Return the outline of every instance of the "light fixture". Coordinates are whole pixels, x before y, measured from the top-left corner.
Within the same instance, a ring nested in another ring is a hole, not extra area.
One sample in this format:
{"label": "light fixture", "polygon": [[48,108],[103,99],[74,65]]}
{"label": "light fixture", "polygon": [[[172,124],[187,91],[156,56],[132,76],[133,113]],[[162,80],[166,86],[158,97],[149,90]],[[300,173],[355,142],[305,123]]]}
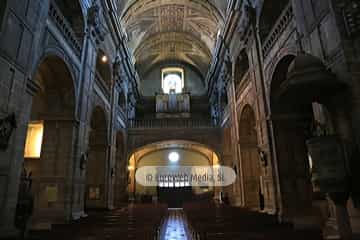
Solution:
{"label": "light fixture", "polygon": [[107,63],[108,59],[109,58],[105,55],[104,54],[101,58],[101,60],[103,63]]}
{"label": "light fixture", "polygon": [[169,161],[173,163],[174,163],[178,162],[180,157],[178,153],[176,152],[171,152],[168,156]]}

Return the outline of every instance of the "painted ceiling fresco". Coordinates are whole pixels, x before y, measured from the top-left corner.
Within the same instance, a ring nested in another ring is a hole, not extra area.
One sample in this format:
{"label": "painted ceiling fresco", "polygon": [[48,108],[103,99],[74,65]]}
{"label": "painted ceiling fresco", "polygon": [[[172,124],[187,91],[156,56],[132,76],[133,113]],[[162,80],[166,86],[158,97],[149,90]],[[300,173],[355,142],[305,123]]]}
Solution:
{"label": "painted ceiling fresco", "polygon": [[224,24],[224,15],[226,11],[227,0],[214,0],[210,1],[202,0],[130,0],[126,1],[120,0],[118,4],[118,10],[121,17],[121,22],[126,30],[128,41],[128,45],[132,52],[135,58],[136,65],[140,74],[146,72],[158,63],[169,62],[179,62],[188,64],[197,69],[205,76],[211,61],[211,54],[214,48],[217,38],[219,30]]}

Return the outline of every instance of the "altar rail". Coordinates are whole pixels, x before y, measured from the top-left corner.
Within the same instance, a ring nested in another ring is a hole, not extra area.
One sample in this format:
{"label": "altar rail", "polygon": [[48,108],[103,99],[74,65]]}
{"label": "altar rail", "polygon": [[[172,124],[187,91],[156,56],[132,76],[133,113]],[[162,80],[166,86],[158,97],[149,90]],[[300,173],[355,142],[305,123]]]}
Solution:
{"label": "altar rail", "polygon": [[63,35],[67,42],[72,48],[75,52],[78,57],[80,57],[82,49],[82,47],[77,38],[70,24],[62,13],[61,11],[56,4],[52,1],[50,2],[49,15],[50,19],[55,23],[59,30]]}
{"label": "altar rail", "polygon": [[207,119],[142,119],[140,120],[129,120],[129,128],[136,129],[147,129],[168,128],[176,128],[180,129],[185,128],[217,128],[217,127],[211,120]]}

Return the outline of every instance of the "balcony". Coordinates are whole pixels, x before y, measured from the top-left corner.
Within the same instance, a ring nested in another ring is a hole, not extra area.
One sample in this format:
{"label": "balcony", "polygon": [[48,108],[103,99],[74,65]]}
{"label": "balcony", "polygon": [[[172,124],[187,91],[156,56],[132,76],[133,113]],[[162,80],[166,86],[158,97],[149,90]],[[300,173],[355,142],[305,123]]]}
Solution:
{"label": "balcony", "polygon": [[133,120],[129,120],[128,124],[130,129],[200,129],[217,128],[217,126],[209,119],[194,119],[188,118],[190,119],[145,119]]}
{"label": "balcony", "polygon": [[49,18],[54,22],[58,29],[62,34],[66,41],[71,47],[74,51],[77,56],[79,57],[81,56],[82,46],[79,42],[74,31],[73,30],[70,24],[62,13],[60,9],[58,7],[55,2],[51,1],[50,3],[49,14]]}
{"label": "balcony", "polygon": [[272,29],[264,42],[263,47],[263,54],[265,58],[269,53],[272,48],[286,28],[290,23],[293,19],[294,15],[291,0],[285,8]]}

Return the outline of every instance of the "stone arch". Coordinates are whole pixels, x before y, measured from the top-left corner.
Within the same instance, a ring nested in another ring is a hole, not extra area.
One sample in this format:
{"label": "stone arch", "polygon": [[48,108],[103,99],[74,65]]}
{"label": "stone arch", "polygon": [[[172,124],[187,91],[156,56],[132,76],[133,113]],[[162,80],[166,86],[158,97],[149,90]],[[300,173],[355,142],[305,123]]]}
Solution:
{"label": "stone arch", "polygon": [[85,208],[103,208],[107,207],[107,193],[108,189],[107,182],[108,160],[107,162],[109,152],[108,151],[108,127],[106,115],[106,111],[99,106],[95,106],[92,112],[90,123],[90,127],[88,149],[88,160],[86,168],[86,187]]}
{"label": "stone arch", "polygon": [[172,207],[181,207],[181,202],[188,201],[197,196],[202,196],[210,198],[220,190],[212,186],[208,186],[208,192],[204,193],[200,187],[188,185],[178,185],[177,187],[171,186],[145,187],[136,184],[135,177],[136,172],[139,168],[149,166],[171,166],[167,158],[171,152],[175,152],[179,154],[180,158],[178,165],[183,166],[220,166],[220,156],[212,149],[205,145],[193,141],[177,140],[170,140],[151,143],[138,148],[129,153],[128,157],[129,183],[128,188],[130,196],[134,197],[138,200],[143,197],[147,198],[150,196],[157,196],[160,202],[167,202]]}
{"label": "stone arch", "polygon": [[289,46],[281,49],[276,56],[271,59],[267,60],[267,62],[269,62],[265,68],[266,81],[267,85],[266,83],[268,94],[269,97],[270,95],[271,82],[272,80],[276,70],[279,63],[284,60],[285,57],[289,58],[292,56],[295,58],[297,54],[297,48],[296,50],[295,46]]}
{"label": "stone arch", "polygon": [[[76,105],[76,91],[74,85],[73,75],[66,62],[59,56],[49,54],[43,57],[34,71],[33,80],[38,90],[32,98],[32,104],[30,113],[28,131],[26,139],[24,155],[24,166],[26,170],[32,172],[33,180],[33,192],[35,200],[34,224],[41,223],[49,223],[61,219],[65,220],[68,216],[64,216],[71,205],[65,200],[69,197],[71,186],[67,178],[71,178],[74,159],[73,138],[76,127],[75,109]],[[60,144],[62,147],[61,151],[57,150]]]}
{"label": "stone arch", "polygon": [[[132,150],[127,153],[127,159],[129,159],[133,154],[137,152],[142,151],[145,149],[149,149],[151,148],[156,150],[159,149],[169,148],[174,145],[178,145],[185,149],[196,148],[200,148],[209,150],[213,151],[219,158],[221,156],[220,151],[206,144],[194,141],[189,140],[173,139],[171,140],[163,140],[145,144],[141,146],[139,146]],[[143,154],[146,154],[146,151],[144,151]]]}
{"label": "stone arch", "polygon": [[34,63],[31,70],[31,75],[33,76],[33,80],[35,80],[34,77],[41,63],[42,63],[49,57],[56,57],[62,60],[62,61],[66,66],[67,70],[71,76],[71,77],[73,81],[73,85],[75,89],[75,93],[77,96],[77,90],[78,70],[70,60],[69,56],[59,47],[49,47],[45,49],[41,55]]}
{"label": "stone arch", "polygon": [[175,140],[197,142],[204,145],[209,146],[209,148],[216,150],[215,152],[220,153],[221,151],[221,133],[219,129],[206,129],[202,130],[192,129],[184,131],[184,130],[179,131],[177,129],[170,133],[167,129],[163,129],[161,133],[152,130],[142,132],[141,136],[136,135],[134,131],[129,131],[128,144],[128,152],[129,154],[135,150],[143,146],[151,144],[156,142],[171,141]]}
{"label": "stone arch", "polygon": [[255,113],[253,109],[250,105],[245,105],[241,113],[239,120],[239,141],[240,147],[241,163],[243,174],[244,198],[245,202],[244,203],[246,207],[253,209],[260,210],[264,209],[264,198],[261,186],[261,167],[259,155],[258,140],[256,117]]}
{"label": "stone arch", "polygon": [[307,148],[305,142],[309,136],[306,133],[306,129],[312,121],[312,108],[311,103],[305,104],[296,104],[290,101],[283,101],[277,97],[282,83],[286,81],[289,68],[297,56],[291,55],[286,55],[280,60],[276,66],[271,80],[270,103],[272,115],[273,130],[274,134],[276,159],[279,181],[281,200],[282,215],[287,218],[291,218],[302,213],[300,212],[311,206],[311,197],[312,189],[310,179],[309,165]]}

